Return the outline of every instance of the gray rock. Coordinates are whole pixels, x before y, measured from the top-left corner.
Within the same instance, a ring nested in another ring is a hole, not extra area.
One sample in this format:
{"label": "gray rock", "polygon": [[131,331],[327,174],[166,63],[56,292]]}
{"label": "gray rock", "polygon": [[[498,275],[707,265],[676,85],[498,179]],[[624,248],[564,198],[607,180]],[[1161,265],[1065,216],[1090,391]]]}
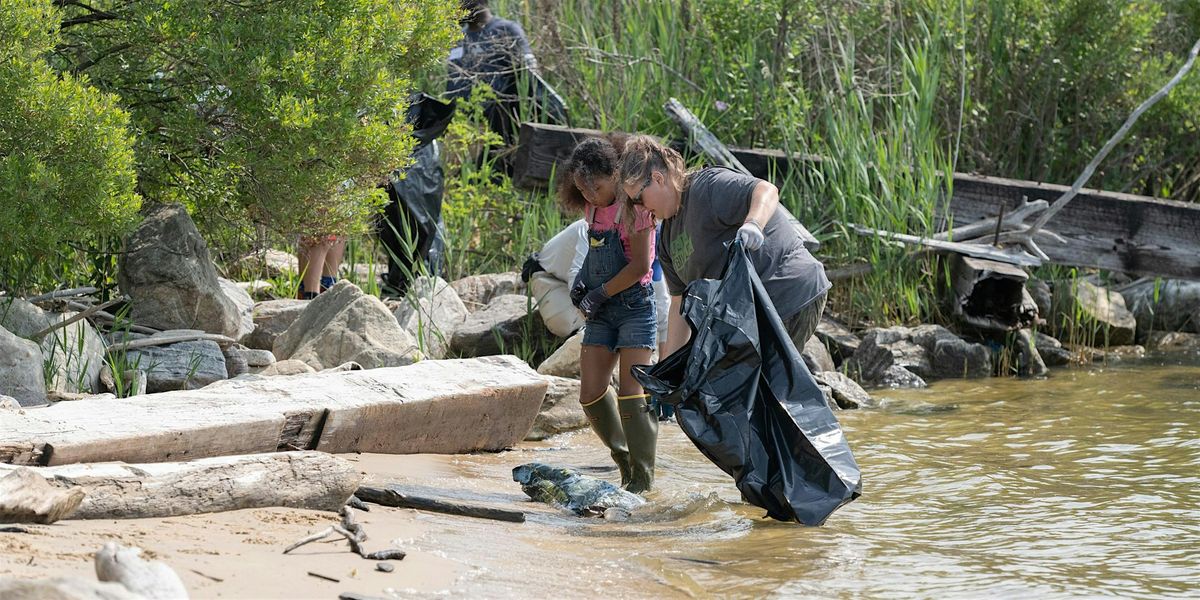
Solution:
{"label": "gray rock", "polygon": [[368,369],[409,365],[420,359],[415,340],[404,331],[394,317],[379,299],[365,294],[354,284],[343,280],[312,300],[302,313],[275,342],[272,353],[279,359],[300,360],[319,370],[354,361]]}
{"label": "gray rock", "polygon": [[827,316],[822,316],[814,335],[824,343],[835,363],[840,364],[854,354],[861,343],[861,339],[855,335],[843,324]]}
{"label": "gray rock", "polygon": [[466,307],[452,287],[441,278],[419,277],[411,284],[407,296],[399,305],[394,314],[401,326],[418,341],[423,354],[432,358],[440,359],[445,357],[455,329],[466,319],[469,313]]}
{"label": "gray rock", "polygon": [[819,387],[825,395],[830,408],[853,409],[875,407],[875,402],[871,397],[859,384],[843,374],[835,371],[825,371],[813,374]]}
{"label": "gray rock", "polygon": [[238,334],[232,337],[237,340],[251,333],[254,329],[255,325],[252,314],[255,302],[248,292],[237,283],[224,278],[218,278],[219,285],[236,307],[239,317],[239,327]]}
{"label": "gray rock", "polygon": [[968,378],[987,377],[992,375],[991,351],[985,345],[967,342],[940,325],[922,325],[912,329],[912,341],[926,350],[930,370],[926,373],[916,369],[908,369],[924,379],[950,378]]}
{"label": "gray rock", "polygon": [[119,583],[93,581],[80,578],[62,578],[34,580],[23,580],[12,578],[0,578],[0,598],[7,600],[146,600],[146,597],[132,592]]}
{"label": "gray rock", "polygon": [[1183,332],[1150,332],[1148,346],[1154,350],[1167,351],[1183,351],[1200,352],[1200,334]]}
{"label": "gray rock", "polygon": [[1048,283],[1042,280],[1032,278],[1026,281],[1025,287],[1037,306],[1039,315],[1044,318],[1046,318],[1052,315],[1053,303],[1053,296],[1052,291]]}
{"label": "gray rock", "polygon": [[46,312],[37,306],[19,298],[0,298],[0,325],[11,333],[23,338],[29,339],[35,334],[49,326],[50,320]]}
{"label": "gray rock", "polygon": [[537,441],[564,432],[586,427],[590,424],[579,403],[580,381],[561,377],[548,377],[550,383],[540,411],[526,440]]}
{"label": "gray rock", "polygon": [[935,341],[930,361],[932,367],[930,375],[934,378],[975,378],[988,377],[992,375],[991,353],[987,347],[980,344],[969,343],[959,338],[939,339]]}
{"label": "gray rock", "polygon": [[[915,328],[896,327],[871,329],[866,332],[859,348],[847,363],[849,372],[865,385],[882,385],[892,387],[924,387],[924,379],[989,376],[992,370],[990,350],[985,346],[964,341],[940,325],[922,325]],[[921,384],[892,370],[893,366],[904,368],[921,380]]]}
{"label": "gray rock", "polygon": [[850,376],[862,385],[871,386],[879,385],[880,381],[895,363],[895,358],[889,348],[876,343],[877,331],[869,331],[864,337],[861,344],[852,356],[846,361],[845,365]]}
{"label": "gray rock", "polygon": [[231,379],[249,373],[249,365],[244,352],[249,350],[239,344],[233,344],[223,348],[222,349],[226,367],[227,377]]}
{"label": "gray rock", "polygon": [[229,377],[223,353],[219,345],[211,341],[189,341],[167,345],[133,349],[125,352],[125,362],[129,367],[146,373],[147,380],[144,394],[168,391],[197,389]]}
{"label": "gray rock", "polygon": [[252,317],[254,324],[254,330],[248,335],[238,341],[251,349],[271,350],[275,341],[300,315],[308,305],[309,301],[303,300],[286,299],[260,302],[255,305],[252,311]]}
{"label": "gray rock", "polygon": [[47,404],[47,395],[43,369],[43,356],[38,344],[13,334],[4,328],[0,328],[0,393],[14,398],[23,406],[38,406]]}
{"label": "gray rock", "polygon": [[468,310],[472,312],[483,308],[501,295],[521,295],[525,293],[525,285],[520,279],[520,273],[512,273],[489,274],[470,276],[456,281],[450,284]]}
{"label": "gray rock", "polygon": [[450,351],[457,356],[473,357],[512,353],[521,341],[531,342],[536,339],[549,336],[536,310],[531,311],[531,301],[524,295],[504,295],[494,299],[484,308],[471,314],[456,330],[451,340]]}
{"label": "gray rock", "polygon": [[151,205],[145,209],[146,218],[127,240],[125,250],[119,257],[118,274],[120,287],[132,300],[131,317],[136,323],[160,329],[198,329],[238,339],[243,325],[238,308],[221,287],[207,248],[185,208],[179,205]]}
{"label": "gray rock", "polygon": [[837,369],[833,359],[823,343],[818,337],[814,335],[807,340],[803,349],[801,349],[801,354],[804,361],[810,372],[815,373],[826,371],[833,371]]}
{"label": "gray rock", "polygon": [[1072,294],[1065,298],[1065,305],[1069,308],[1056,315],[1060,320],[1060,329],[1080,328],[1092,339],[1093,343],[1114,346],[1133,344],[1137,322],[1133,314],[1126,309],[1125,301],[1122,295],[1097,286],[1085,280],[1075,280],[1072,286],[1062,285],[1056,286],[1056,290]]}
{"label": "gray rock", "polygon": [[236,284],[238,288],[246,292],[252,298],[256,300],[265,300],[270,298],[270,294],[274,289],[274,284],[268,281],[260,280],[253,280],[255,281],[237,282]]}
{"label": "gray rock", "polygon": [[904,388],[913,388],[917,389],[927,387],[926,382],[920,377],[908,370],[898,365],[893,365],[888,367],[878,381],[878,385],[881,387],[897,389]]}
{"label": "gray rock", "polygon": [[275,376],[286,376],[306,374],[316,372],[315,369],[302,361],[296,360],[281,360],[257,371],[257,375],[266,377]]}
{"label": "gray rock", "polygon": [[186,600],[188,596],[187,590],[176,572],[162,561],[148,560],[141,557],[142,549],[135,547],[126,547],[114,541],[109,541],[95,554],[94,563],[97,579],[104,582],[114,582],[119,583],[129,590],[149,600]]}
{"label": "gray rock", "polygon": [[1170,331],[1181,331],[1200,333],[1200,282],[1175,280],[1158,281],[1148,281],[1125,290],[1122,294],[1129,310],[1135,315],[1140,339],[1148,335],[1151,330]]}
{"label": "gray rock", "polygon": [[268,249],[262,252],[254,254],[248,257],[253,267],[261,269],[262,276],[268,278],[278,277],[293,274],[298,274],[298,257],[294,254],[274,249]]}
{"label": "gray rock", "polygon": [[538,373],[544,375],[578,379],[580,375],[580,362],[581,346],[584,332],[580,331],[566,340],[559,348],[542,362],[537,368]]}
{"label": "gray rock", "polygon": [[1036,345],[1032,331],[1028,329],[1022,329],[1016,332],[1017,362],[1017,371],[1020,376],[1039,377],[1047,374],[1048,368]]}
{"label": "gray rock", "polygon": [[[929,359],[928,348],[916,341],[915,336],[918,330],[897,326],[886,328],[869,330],[864,336],[864,342],[868,336],[875,334],[875,344],[889,350],[893,355],[894,363],[922,377],[928,376],[933,371]],[[927,329],[921,330],[923,340],[927,343],[939,338],[937,330]]]}
{"label": "gray rock", "polygon": [[[86,393],[97,392],[101,390],[99,375],[105,361],[106,347],[100,335],[86,318],[52,332],[42,339],[41,346],[44,358],[48,361],[47,371],[51,373],[50,380],[46,381],[47,391],[69,393]],[[72,317],[77,313],[47,313],[48,324],[59,323]]]}
{"label": "gray rock", "polygon": [[1034,344],[1039,354],[1047,366],[1051,367],[1068,365],[1079,361],[1078,355],[1063,347],[1060,341],[1044,333],[1039,332],[1034,335]]}
{"label": "gray rock", "polygon": [[[89,321],[85,319],[53,331],[40,340],[45,370],[50,377],[46,383],[47,391],[72,394],[92,392],[100,390],[99,374],[105,358],[105,344]],[[77,313],[62,314],[44,311],[37,306],[20,299],[0,299],[0,325],[17,335],[28,339],[55,324],[70,318]]]}
{"label": "gray rock", "polygon": [[277,359],[272,352],[268,350],[252,349],[246,348],[241,350],[248,367],[265,367],[275,363]]}

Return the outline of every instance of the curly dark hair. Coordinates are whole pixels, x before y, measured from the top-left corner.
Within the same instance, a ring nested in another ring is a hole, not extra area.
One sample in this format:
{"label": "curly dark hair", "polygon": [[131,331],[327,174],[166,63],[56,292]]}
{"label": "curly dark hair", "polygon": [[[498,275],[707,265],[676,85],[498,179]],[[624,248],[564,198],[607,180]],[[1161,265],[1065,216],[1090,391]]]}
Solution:
{"label": "curly dark hair", "polygon": [[579,142],[574,149],[569,160],[563,164],[557,176],[558,180],[557,190],[560,203],[568,211],[580,211],[586,206],[587,202],[582,193],[576,185],[574,179],[576,175],[586,181],[590,181],[598,177],[614,177],[618,172],[620,154],[628,137],[623,134],[607,134],[602,137],[592,137]]}

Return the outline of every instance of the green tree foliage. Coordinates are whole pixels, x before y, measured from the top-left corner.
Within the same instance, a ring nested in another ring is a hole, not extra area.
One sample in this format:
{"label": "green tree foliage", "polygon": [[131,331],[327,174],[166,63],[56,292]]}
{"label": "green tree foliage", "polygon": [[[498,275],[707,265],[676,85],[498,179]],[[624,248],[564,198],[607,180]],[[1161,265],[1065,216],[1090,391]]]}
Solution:
{"label": "green tree foliage", "polygon": [[406,161],[413,143],[402,121],[413,73],[443,59],[457,32],[458,3],[452,0],[247,0],[243,2],[213,2],[209,0],[101,0],[87,5],[65,2],[64,41],[58,55],[65,69],[86,73],[99,88],[118,94],[131,114],[137,139],[138,187],[146,199],[186,203],[209,238],[219,248],[227,249],[234,235],[256,229],[277,234],[343,234],[362,229],[385,197],[377,187],[387,172]]}
{"label": "green tree foliage", "polygon": [[28,286],[36,277],[47,277],[47,257],[62,255],[73,247],[89,246],[103,236],[121,233],[135,218],[141,200],[135,193],[133,141],[127,129],[129,115],[118,107],[116,98],[90,87],[86,77],[55,72],[45,58],[59,40],[59,14],[49,0],[0,0],[0,249],[0,288],[14,289]]}

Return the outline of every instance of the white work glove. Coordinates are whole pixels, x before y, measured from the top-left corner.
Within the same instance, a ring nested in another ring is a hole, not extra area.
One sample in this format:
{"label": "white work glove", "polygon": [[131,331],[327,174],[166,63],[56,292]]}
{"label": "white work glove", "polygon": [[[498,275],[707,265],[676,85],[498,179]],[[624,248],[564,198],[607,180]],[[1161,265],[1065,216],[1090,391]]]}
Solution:
{"label": "white work glove", "polygon": [[761,247],[765,240],[765,235],[762,229],[756,222],[751,221],[743,224],[739,229],[737,233],[737,237],[748,251],[756,251]]}

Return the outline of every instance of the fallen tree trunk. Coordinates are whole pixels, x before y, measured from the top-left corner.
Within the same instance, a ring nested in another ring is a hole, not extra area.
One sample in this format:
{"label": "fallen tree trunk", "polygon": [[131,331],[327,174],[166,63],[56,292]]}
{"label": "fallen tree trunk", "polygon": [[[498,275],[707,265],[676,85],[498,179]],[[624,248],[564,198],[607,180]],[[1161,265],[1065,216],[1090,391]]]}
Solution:
{"label": "fallen tree trunk", "polygon": [[86,494],[71,519],[96,519],[155,518],[275,506],[319,510],[338,511],[355,492],[362,476],[350,461],[320,452],[290,452],[213,458],[179,463],[126,464],[120,463],[85,464],[43,468],[0,466],[0,474],[19,469],[34,471],[55,487],[64,490],[79,490]]}
{"label": "fallen tree trunk", "polygon": [[[1084,189],[1056,215],[1050,227],[1066,241],[1039,239],[1038,244],[1054,264],[1100,268],[1144,275],[1200,280],[1200,262],[1194,258],[1200,254],[1200,205],[1135,195]],[[1069,186],[959,173],[954,173],[952,201],[941,216],[959,225],[966,225],[1021,210],[1025,202],[1054,201],[1070,190]],[[565,159],[576,142],[591,135],[601,135],[598,131],[526,123],[522,125],[518,156],[524,155],[526,160],[517,162],[513,182],[525,187],[546,187],[557,162]],[[822,159],[816,156],[765,149],[731,149],[733,156],[755,176],[782,185],[791,177],[801,177],[812,171]]]}
{"label": "fallen tree trunk", "polygon": [[456,453],[501,450],[520,442],[530,430],[546,393],[547,381],[514,356],[493,356],[471,359],[421,362],[402,367],[284,377],[222,381],[198,390],[167,392],[120,399],[63,403],[34,411],[0,411],[0,463],[48,466],[77,463],[107,462],[150,463],[309,448],[334,453],[359,451],[400,454],[415,453]]}

